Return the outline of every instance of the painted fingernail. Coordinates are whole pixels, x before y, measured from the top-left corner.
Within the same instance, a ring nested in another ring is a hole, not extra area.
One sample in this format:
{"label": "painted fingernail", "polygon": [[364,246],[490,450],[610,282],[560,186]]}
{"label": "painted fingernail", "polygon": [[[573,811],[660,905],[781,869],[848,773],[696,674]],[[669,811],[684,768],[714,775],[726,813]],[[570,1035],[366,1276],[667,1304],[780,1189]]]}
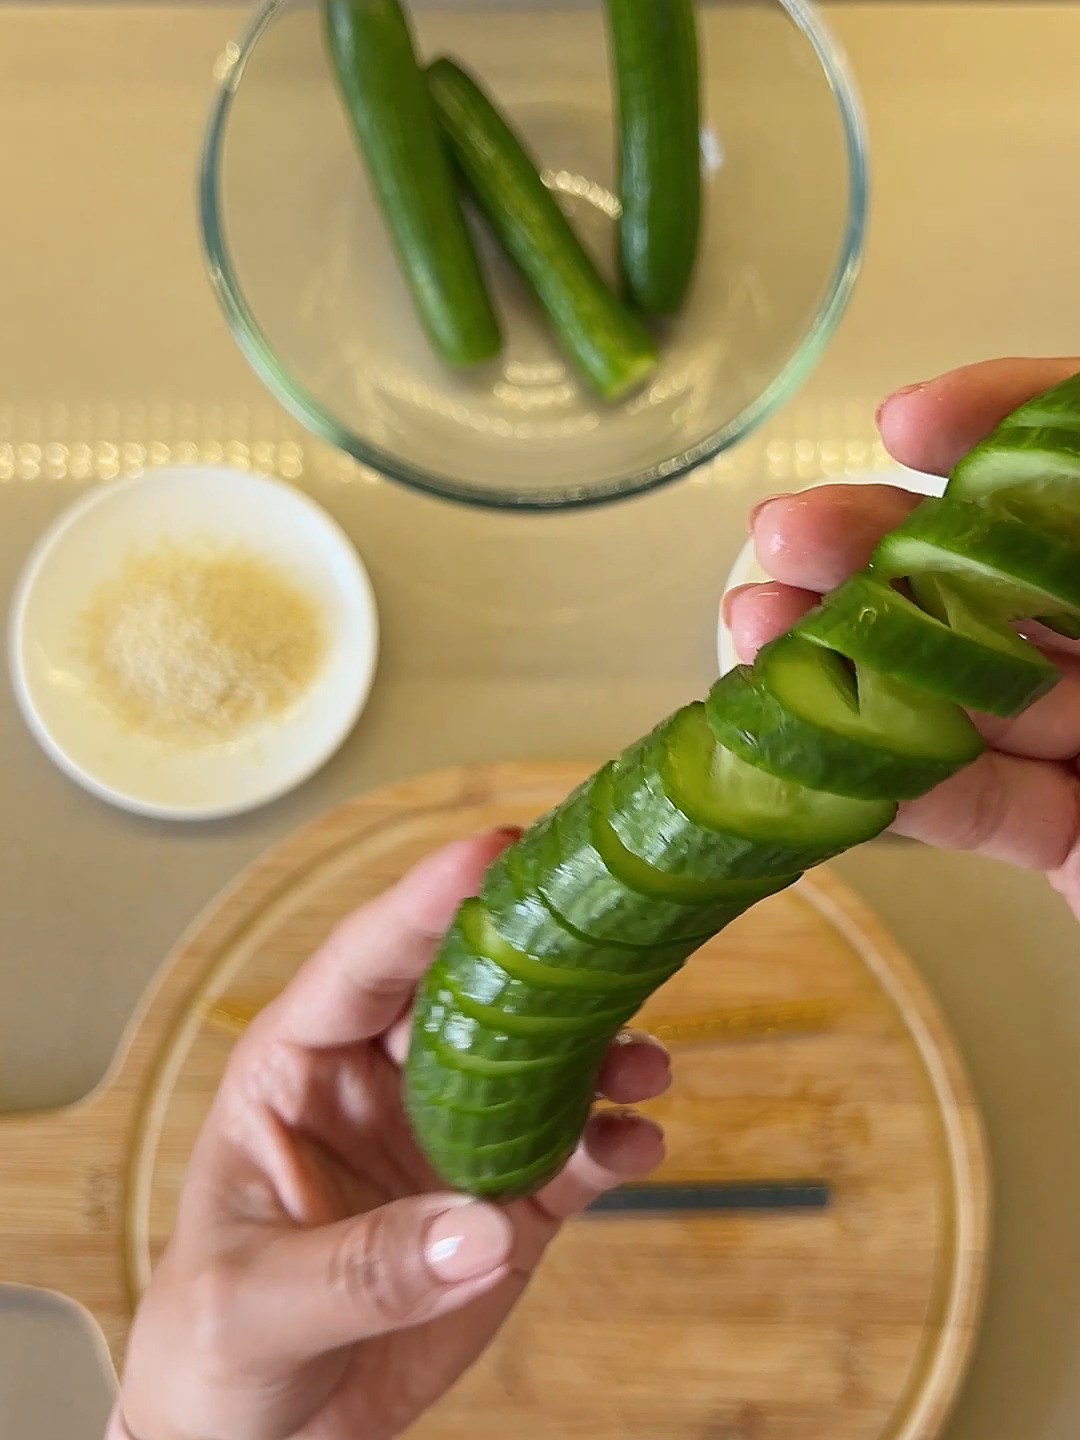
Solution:
{"label": "painted fingernail", "polygon": [[875,413],[875,424],[880,424],[881,417],[888,406],[896,399],[923,391],[930,382],[922,381],[902,387],[890,393],[880,402]]}
{"label": "painted fingernail", "polygon": [[660,1038],[649,1031],[630,1029],[624,1029],[616,1035],[614,1043],[623,1046],[633,1045],[638,1046],[647,1045],[662,1052],[665,1056],[669,1055],[668,1048]]}
{"label": "painted fingernail", "polygon": [[453,1284],[481,1277],[503,1265],[510,1256],[513,1239],[512,1225],[506,1215],[496,1207],[479,1202],[470,1202],[446,1211],[431,1220],[425,1240],[425,1260],[430,1269],[441,1282]]}
{"label": "painted fingernail", "polygon": [[524,832],[521,826],[508,825],[499,827],[494,831],[494,835],[503,840],[508,844],[512,844],[519,840]]}
{"label": "painted fingernail", "polygon": [[791,498],[792,492],[778,492],[758,502],[750,509],[747,519],[747,528],[749,533],[753,532],[757,520],[768,507],[776,502]]}

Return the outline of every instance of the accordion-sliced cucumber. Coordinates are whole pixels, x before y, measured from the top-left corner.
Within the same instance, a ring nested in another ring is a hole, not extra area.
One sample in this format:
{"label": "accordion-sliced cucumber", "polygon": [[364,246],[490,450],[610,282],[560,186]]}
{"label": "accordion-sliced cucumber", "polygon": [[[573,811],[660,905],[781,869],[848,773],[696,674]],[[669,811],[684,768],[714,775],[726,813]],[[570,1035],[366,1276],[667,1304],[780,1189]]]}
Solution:
{"label": "accordion-sliced cucumber", "polygon": [[1080,520],[1080,379],[1079,375],[1021,407],[954,469],[943,500],[927,501],[879,543],[868,568],[841,584],[781,637],[715,683],[705,701],[684,706],[618,755],[532,826],[489,869],[479,895],[465,902],[420,990],[405,1077],[405,1104],[420,1146],[446,1182],[469,1192],[505,1198],[537,1190],[565,1164],[585,1122],[607,1046],[618,1028],[710,937],[756,903],[794,883],[805,871],[887,828],[900,801],[918,796],[978,757],[984,747],[968,710],[1017,715],[1058,681],[1060,670],[1017,632],[1017,622],[1046,617],[1061,628],[1080,627],[1080,544],[1069,518]]}

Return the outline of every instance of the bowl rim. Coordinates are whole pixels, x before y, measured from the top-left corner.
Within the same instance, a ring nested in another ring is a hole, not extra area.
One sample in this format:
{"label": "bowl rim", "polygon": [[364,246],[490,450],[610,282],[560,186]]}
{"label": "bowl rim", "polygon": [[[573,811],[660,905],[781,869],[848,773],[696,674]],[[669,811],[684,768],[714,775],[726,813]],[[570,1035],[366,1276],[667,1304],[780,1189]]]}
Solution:
{"label": "bowl rim", "polygon": [[249,59],[279,12],[296,0],[263,0],[240,40],[228,42],[216,68],[219,83],[206,125],[199,162],[197,187],[200,237],[206,273],[235,340],[253,370],[278,402],[312,435],[381,475],[426,495],[471,506],[502,511],[557,511],[588,508],[643,494],[681,479],[749,436],[794,395],[816,367],[851,298],[861,266],[865,245],[870,184],[866,122],[862,101],[846,54],[814,0],[767,0],[785,10],[811,44],[838,109],[847,161],[848,210],[844,236],[820,305],[788,359],[765,388],[726,423],[704,439],[666,459],[614,479],[542,490],[513,490],[477,485],[415,466],[357,435],[299,382],[280,361],[247,300],[225,238],[221,184],[223,150],[230,112]]}

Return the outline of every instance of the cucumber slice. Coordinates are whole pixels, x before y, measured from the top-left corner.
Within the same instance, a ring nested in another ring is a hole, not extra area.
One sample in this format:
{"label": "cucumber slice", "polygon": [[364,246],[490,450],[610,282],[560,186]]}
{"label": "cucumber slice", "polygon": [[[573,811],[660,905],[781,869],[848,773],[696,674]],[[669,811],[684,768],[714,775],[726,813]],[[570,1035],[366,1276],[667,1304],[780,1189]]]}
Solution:
{"label": "cucumber slice", "polygon": [[428,1120],[437,1124],[442,1141],[450,1148],[479,1147],[504,1139],[536,1133],[555,1115],[571,1111],[574,1101],[593,1091],[585,1089],[580,1076],[572,1086],[562,1086],[551,1091],[530,1089],[524,1097],[516,1096],[513,1102],[500,1106],[476,1109],[447,1106],[444,1102],[437,1071],[431,1070],[422,1080],[410,1072],[406,1078],[406,1103],[410,1112],[422,1111]]}
{"label": "cucumber slice", "polygon": [[696,261],[701,223],[700,82],[698,47],[693,0],[606,0],[605,8],[616,94],[620,215],[619,225],[620,265],[626,290],[643,312],[662,314],[676,312],[685,300]]}
{"label": "cucumber slice", "polygon": [[[428,973],[422,994],[425,1005],[442,1006],[447,1016],[440,1038],[457,1048],[467,1048],[470,1061],[482,1058],[501,1065],[531,1059],[539,1048],[543,1053],[565,1055],[579,1050],[590,1041],[613,1032],[623,1021],[613,1017],[610,1024],[589,1015],[578,1019],[529,1015],[506,1016],[500,1008],[480,1005],[464,997],[450,982],[446,956],[441,952]],[[618,1012],[620,1018],[625,1012],[623,1005]]]}
{"label": "cucumber slice", "polygon": [[637,764],[626,772],[616,771],[612,824],[624,844],[650,863],[683,873],[744,882],[742,908],[794,882],[799,872],[875,835],[891,823],[896,806],[888,802],[853,799],[810,789],[750,764],[716,741],[700,701],[681,709],[643,745]]}
{"label": "cucumber slice", "polygon": [[744,852],[749,848],[740,837],[725,835],[697,826],[675,805],[664,782],[667,751],[671,741],[674,716],[641,741],[624,751],[612,768],[612,807],[607,817],[621,844],[654,871],[678,880],[690,879],[703,884],[722,886],[724,895],[750,902],[795,881],[799,874],[790,870],[774,877],[744,873]]}
{"label": "cucumber slice", "polygon": [[1080,372],[1077,372],[1018,407],[999,424],[995,433],[1011,430],[1018,427],[1055,427],[1065,430],[1080,431]]}
{"label": "cucumber slice", "polygon": [[595,776],[593,796],[592,839],[606,866],[615,877],[640,894],[691,906],[709,905],[717,903],[745,905],[762,897],[762,887],[758,884],[726,878],[705,878],[695,875],[669,872],[649,863],[624,845],[613,826],[615,764],[610,762]]}
{"label": "cucumber slice", "polygon": [[[648,991],[644,983],[594,995],[584,991],[550,990],[528,982],[516,981],[485,957],[477,955],[466,941],[460,921],[449,932],[432,969],[434,984],[444,986],[459,1012],[477,1020],[491,1030],[512,1037],[526,1035],[577,1037],[618,1028],[640,1005]],[[492,981],[499,985],[492,994]]]}
{"label": "cucumber slice", "polygon": [[761,849],[780,855],[784,847],[793,847],[781,873],[792,872],[791,857],[835,853],[838,846],[849,848],[879,833],[895,818],[895,803],[844,798],[774,776],[757,766],[749,764],[715,741],[700,703],[680,712],[666,756],[665,782],[675,802],[696,823],[754,839]]}
{"label": "cucumber slice", "polygon": [[561,1064],[571,1059],[585,1067],[590,1056],[598,1053],[597,1037],[591,1034],[566,1038],[566,1043],[537,1044],[535,1037],[509,1037],[500,1032],[491,1033],[485,1021],[462,1012],[457,997],[443,982],[441,973],[433,966],[434,976],[418,991],[418,1009],[422,1009],[428,1021],[424,1028],[443,1056],[454,1068],[480,1078],[502,1081],[510,1077],[531,1074],[543,1084],[543,1072],[557,1074]]}
{"label": "cucumber slice", "polygon": [[853,667],[833,651],[786,634],[761,649],[754,667],[738,666],[715,684],[706,702],[706,715],[716,739],[745,761],[813,789],[869,800],[901,800],[921,795],[976,757],[984,743],[967,715],[956,706],[926,697],[865,666]]}
{"label": "cucumber slice", "polygon": [[607,1049],[606,1042],[589,1050],[584,1065],[575,1059],[544,1072],[528,1071],[529,1083],[523,1089],[511,1073],[486,1073],[460,1066],[460,1056],[448,1054],[422,1030],[414,1035],[404,1076],[403,1101],[413,1131],[433,1137],[425,1147],[426,1157],[447,1184],[474,1194],[493,1194],[505,1199],[528,1192],[562,1167],[572,1152],[590,1111],[600,1067]]}
{"label": "cucumber slice", "polygon": [[703,941],[739,915],[746,905],[730,898],[692,906],[649,896],[635,889],[609,870],[594,840],[594,778],[578,789],[570,799],[523,841],[523,869],[529,883],[544,894],[550,905],[579,931],[602,942],[614,938],[642,947],[684,939]]}
{"label": "cucumber slice", "polygon": [[1065,638],[1074,639],[1080,639],[1080,621],[1073,616],[1051,615],[1032,617]]}
{"label": "cucumber slice", "polygon": [[409,1103],[412,1108],[422,1107],[438,1114],[439,1131],[444,1143],[453,1149],[491,1144],[495,1136],[509,1138],[537,1132],[554,1114],[569,1110],[573,1100],[579,1097],[576,1089],[561,1089],[556,1093],[530,1091],[528,1095],[501,1106],[473,1109],[445,1106],[437,1079],[432,1089],[430,1074],[422,1081],[411,1075],[408,1082]]}
{"label": "cucumber slice", "polygon": [[542,1110],[551,1110],[553,1100],[562,1090],[587,1085],[591,1094],[595,1089],[595,1080],[607,1051],[607,1044],[587,1046],[568,1060],[560,1055],[548,1063],[528,1066],[484,1063],[475,1068],[462,1063],[462,1053],[451,1049],[429,1030],[419,1025],[412,1034],[407,1067],[408,1084],[422,1095],[449,1109],[480,1115],[505,1115],[535,1097]]}
{"label": "cucumber slice", "polygon": [[1080,537],[1080,413],[1072,417],[1071,425],[1065,424],[1069,417],[1045,405],[1027,415],[1017,412],[957,464],[946,488],[946,498],[983,503],[1033,529]]}
{"label": "cucumber slice", "polygon": [[470,191],[499,240],[537,298],[562,349],[603,399],[619,400],[640,386],[657,365],[657,346],[640,320],[606,285],[523,144],[472,75],[448,59],[439,58],[427,69],[428,84],[441,124]]}
{"label": "cucumber slice", "polygon": [[[996,513],[984,506],[958,500],[925,499],[902,524],[880,541],[870,561],[870,573],[888,579],[929,574],[957,578],[978,600],[979,609],[1006,620],[1060,612],[1080,619],[1080,548],[1054,534],[1029,527],[1005,514]],[[1080,479],[1080,449],[1078,445],[1078,475]]]}
{"label": "cucumber slice", "polygon": [[573,1016],[538,1013],[531,1005],[516,1012],[504,1010],[501,1005],[486,1006],[473,1001],[449,981],[444,969],[441,979],[452,1002],[461,1015],[477,1021],[487,1031],[485,1040],[471,1049],[472,1054],[487,1053],[491,1058],[517,1060],[524,1052],[533,1053],[538,1043],[556,1050],[575,1051],[587,1040],[611,1035],[624,1026],[640,1007],[645,997],[645,991],[631,999],[624,998],[618,1006],[599,1013],[586,1013]]}
{"label": "cucumber slice", "polygon": [[1053,686],[1061,673],[1041,654],[1002,623],[983,619],[972,608],[962,586],[938,576],[913,577],[912,585],[925,605],[936,596],[941,615],[929,614],[885,582],[863,572],[849,579],[797,623],[793,632],[923,691],[963,707],[1006,717],[1016,714]]}
{"label": "cucumber slice", "polygon": [[503,940],[478,899],[466,901],[446,938],[445,952],[456,957],[451,979],[455,989],[480,1004],[497,1005],[508,1013],[528,1013],[577,1016],[609,1011],[648,994],[685,964],[684,956],[660,968],[638,973],[610,973],[590,968],[548,965],[520,952]]}
{"label": "cucumber slice", "polygon": [[359,153],[362,157],[419,319],[438,356],[452,367],[470,367],[492,360],[502,348],[501,333],[461,207],[450,158],[446,154],[425,79],[417,61],[409,25],[399,0],[323,0],[326,39],[332,70]]}
{"label": "cucumber slice", "polygon": [[555,912],[541,892],[530,888],[521,841],[505,850],[486,875],[482,897],[485,908],[498,935],[510,946],[548,965],[596,973],[609,981],[612,977],[645,975],[679,965],[702,943],[692,938],[655,946],[625,944],[615,938],[599,942],[571,926],[565,918]]}
{"label": "cucumber slice", "polygon": [[435,1142],[430,1145],[430,1158],[437,1171],[451,1187],[479,1196],[489,1196],[505,1201],[532,1193],[562,1169],[573,1153],[588,1113],[585,1109],[574,1124],[563,1123],[510,1141],[479,1147],[455,1147]]}
{"label": "cucumber slice", "polygon": [[[543,1107],[521,1104],[480,1112],[456,1109],[444,1112],[441,1118],[440,1133],[448,1150],[471,1148],[489,1150],[529,1137],[534,1145],[554,1145],[558,1131],[570,1126],[579,1131],[588,1115],[591,1097],[583,1097],[579,1090],[563,1090],[556,1094],[546,1096]],[[413,1090],[412,1099],[418,1105],[438,1104],[437,1099],[421,1087]],[[521,1168],[519,1158],[513,1157],[510,1168]]]}

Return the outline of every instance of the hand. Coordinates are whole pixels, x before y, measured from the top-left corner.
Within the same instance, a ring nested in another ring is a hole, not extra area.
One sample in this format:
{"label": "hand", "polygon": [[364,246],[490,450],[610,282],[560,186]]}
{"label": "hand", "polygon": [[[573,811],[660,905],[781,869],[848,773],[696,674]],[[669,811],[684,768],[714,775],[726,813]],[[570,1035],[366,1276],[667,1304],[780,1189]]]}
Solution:
{"label": "hand", "polygon": [[[1080,918],[1080,646],[1039,627],[1038,640],[1065,673],[1055,689],[1014,720],[972,716],[989,747],[976,761],[925,796],[901,806],[893,829],[941,848],[971,849],[1022,867],[1043,870]],[[737,587],[725,599],[725,611],[739,657],[748,662],[765,642],[786,630],[827,591],[866,564],[878,538],[899,523],[921,498],[894,487],[837,485],[772,498],[756,508],[749,521],[758,560],[775,582]],[[926,473],[946,475],[961,457],[1019,404],[1080,370],[1080,360],[1030,360],[1008,359],[968,366],[886,398],[877,414],[884,446],[899,463]]]}
{"label": "hand", "polygon": [[[191,1157],[172,1238],[137,1311],[110,1435],[158,1440],[383,1440],[402,1431],[477,1359],[517,1301],[561,1221],[579,1212],[604,1190],[649,1172],[662,1158],[662,1134],[652,1122],[631,1112],[604,1110],[592,1115],[579,1148],[564,1170],[535,1197],[500,1206],[471,1201],[442,1189],[411,1138],[400,1098],[399,1067],[406,1051],[412,993],[462,898],[477,892],[485,868],[517,832],[500,832],[449,845],[346,921],[239,1039]],[[661,1094],[671,1079],[666,1051],[650,1040],[625,1036],[612,1047],[600,1077],[601,1092],[620,1106]]]}

